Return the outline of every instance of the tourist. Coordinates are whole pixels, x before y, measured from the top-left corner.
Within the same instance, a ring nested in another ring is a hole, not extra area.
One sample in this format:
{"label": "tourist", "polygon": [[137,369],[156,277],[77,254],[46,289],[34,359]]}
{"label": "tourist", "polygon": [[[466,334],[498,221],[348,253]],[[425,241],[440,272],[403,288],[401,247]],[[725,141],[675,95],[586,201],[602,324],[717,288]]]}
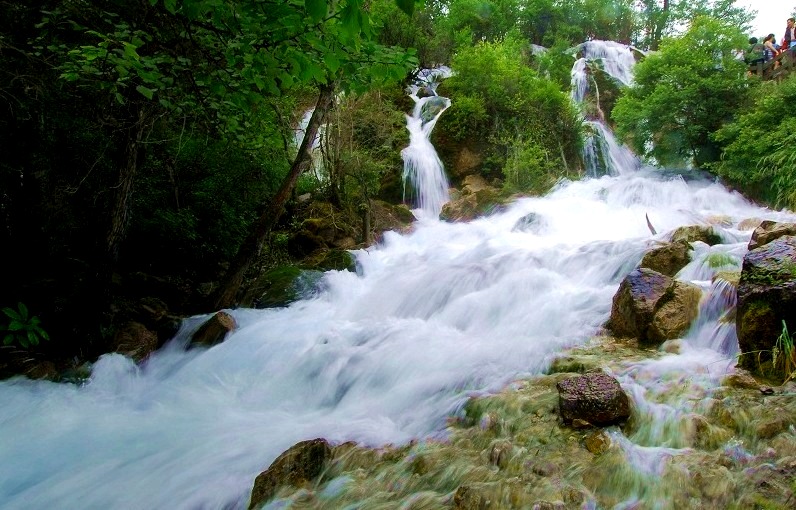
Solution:
{"label": "tourist", "polygon": [[749,47],[746,52],[744,60],[745,60],[747,64],[751,66],[756,65],[759,63],[763,63],[765,58],[765,46],[761,43],[760,43],[756,37],[751,37],[749,40]]}
{"label": "tourist", "polygon": [[770,34],[763,40],[763,44],[765,48],[764,61],[767,62],[775,58],[778,54],[778,49],[775,44],[775,34]]}
{"label": "tourist", "polygon": [[783,49],[788,49],[792,48],[796,46],[796,21],[794,18],[790,18],[787,20],[787,24],[785,36],[783,40]]}

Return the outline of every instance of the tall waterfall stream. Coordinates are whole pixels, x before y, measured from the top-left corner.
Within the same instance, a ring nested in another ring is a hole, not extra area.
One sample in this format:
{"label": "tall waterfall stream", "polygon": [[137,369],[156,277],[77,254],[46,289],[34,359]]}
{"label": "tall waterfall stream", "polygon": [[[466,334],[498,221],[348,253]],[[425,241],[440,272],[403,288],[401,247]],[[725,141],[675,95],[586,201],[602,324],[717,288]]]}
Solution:
{"label": "tall waterfall stream", "polygon": [[[612,453],[580,465],[576,452],[562,471],[539,469],[545,450],[560,457],[570,451],[548,449],[559,437],[562,447],[585,452],[555,421],[549,392],[522,401],[530,414],[516,421],[543,427],[513,439],[522,446],[508,466],[534,465],[505,483],[567,486],[576,474],[591,473],[593,485],[573,502],[563,496],[565,508],[603,508],[607,500],[616,508],[672,508],[674,496],[687,491],[689,476],[715,476],[720,490],[733,480],[687,464],[702,453],[679,438],[683,418],[701,412],[724,376],[733,370],[737,345],[733,323],[720,320],[733,303],[721,283],[710,283],[717,271],[739,269],[752,231],[739,228],[748,217],[796,222],[793,213],[762,208],[710,180],[621,166],[611,175],[560,184],[545,197],[519,199],[499,213],[467,223],[445,223],[434,218],[447,193],[438,179],[416,178],[417,184],[434,187],[411,234],[388,233],[379,245],[355,251],[358,272],[330,271],[324,275],[320,293],[284,308],[232,310],[240,327],[217,347],[185,350],[188,338],[205,317],[190,318],[171,342],[140,366],[116,353],[101,357],[84,385],[58,384],[17,378],[0,383],[0,507],[4,509],[203,509],[246,508],[254,478],[287,448],[301,440],[322,437],[336,444],[350,441],[376,448],[388,445],[409,449],[415,471],[400,475],[383,470],[370,490],[360,490],[360,501],[403,489],[413,494],[393,504],[344,503],[341,494],[358,483],[356,474],[337,477],[318,491],[272,502],[267,508],[450,508],[451,490],[445,480],[494,476],[487,458],[467,457],[476,468],[469,475],[454,452],[438,462],[445,475],[423,489],[415,476],[435,466],[417,467],[420,448],[433,449],[458,437],[453,423],[466,417],[468,400],[505,391],[519,396],[535,377],[545,373],[556,356],[569,349],[588,349],[600,334],[620,282],[648,251],[681,225],[712,224],[724,242],[713,246],[695,243],[691,261],[676,277],[699,285],[704,293],[699,320],[685,336],[679,354],[661,352],[612,360],[624,347],[596,347],[633,401],[635,432],[627,435],[617,427],[608,430]],[[766,454],[729,437],[716,448],[740,460]],[[486,400],[482,420],[468,435],[495,430]],[[465,440],[490,452],[493,438]],[[709,259],[723,253],[724,266],[712,268]],[[645,214],[660,233],[651,236]]]}

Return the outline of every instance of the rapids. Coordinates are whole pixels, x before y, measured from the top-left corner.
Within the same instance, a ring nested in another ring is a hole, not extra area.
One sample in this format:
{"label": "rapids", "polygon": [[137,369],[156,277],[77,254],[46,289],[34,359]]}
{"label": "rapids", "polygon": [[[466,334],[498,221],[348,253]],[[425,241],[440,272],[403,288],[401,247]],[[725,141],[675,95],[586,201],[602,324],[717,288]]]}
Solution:
{"label": "rapids", "polygon": [[[254,479],[277,455],[297,441],[315,437],[377,445],[427,437],[445,438],[446,417],[459,412],[467,397],[497,391],[512,380],[543,371],[557,352],[587,342],[608,318],[612,297],[624,275],[639,262],[644,252],[675,228],[721,217],[729,227],[718,229],[725,244],[697,247],[695,260],[679,274],[702,285],[707,295],[722,295],[708,283],[715,270],[704,262],[711,252],[724,252],[730,268],[739,267],[751,232],[737,230],[738,221],[751,217],[795,221],[793,214],[759,208],[714,182],[640,170],[632,174],[562,183],[546,197],[520,199],[501,213],[464,224],[422,219],[410,235],[387,234],[381,244],[355,252],[358,271],[326,272],[317,293],[286,308],[232,311],[241,327],[222,344],[206,349],[185,350],[187,338],[204,317],[187,320],[178,336],[140,367],[120,355],[106,355],[96,363],[90,380],[81,386],[15,379],[0,383],[0,507],[8,509],[55,508],[109,509],[244,508]],[[655,417],[679,412],[676,404],[645,404],[644,394],[664,381],[685,378],[707,387],[728,369],[738,341],[718,324],[721,308],[732,305],[719,298],[707,300],[699,323],[687,337],[683,354],[632,366],[617,376],[652,423],[637,443],[634,463],[651,472],[673,445],[663,430],[654,430]],[[660,233],[651,237],[645,213]]]}

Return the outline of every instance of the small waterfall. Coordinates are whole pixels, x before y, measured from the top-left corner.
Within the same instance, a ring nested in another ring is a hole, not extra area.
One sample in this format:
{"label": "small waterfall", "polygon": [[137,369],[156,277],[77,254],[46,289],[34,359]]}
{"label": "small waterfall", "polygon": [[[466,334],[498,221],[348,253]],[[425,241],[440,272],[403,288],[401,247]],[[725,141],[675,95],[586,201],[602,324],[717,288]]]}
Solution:
{"label": "small waterfall", "polygon": [[[420,75],[416,84],[410,88],[410,96],[416,102],[412,115],[407,117],[407,128],[410,134],[410,144],[400,152],[405,165],[403,173],[404,186],[408,182],[412,184],[416,195],[416,204],[421,214],[438,218],[443,206],[449,199],[448,190],[449,184],[444,171],[444,167],[430,140],[431,133],[439,117],[450,105],[450,99],[436,95],[438,79],[448,77],[451,73],[449,68],[444,67],[432,70],[425,70]],[[417,97],[422,89],[424,97]]]}
{"label": "small waterfall", "polygon": [[640,166],[640,161],[628,148],[618,142],[609,128],[605,124],[604,113],[599,106],[599,90],[590,88],[590,74],[588,68],[589,63],[597,63],[603,71],[623,86],[632,84],[632,71],[635,61],[632,51],[627,46],[611,41],[592,40],[578,46],[576,50],[583,56],[575,61],[571,73],[571,97],[575,103],[582,105],[591,91],[596,97],[595,111],[590,113],[585,121],[588,131],[584,145],[584,161],[588,175],[595,177],[603,175],[616,175],[637,170]]}

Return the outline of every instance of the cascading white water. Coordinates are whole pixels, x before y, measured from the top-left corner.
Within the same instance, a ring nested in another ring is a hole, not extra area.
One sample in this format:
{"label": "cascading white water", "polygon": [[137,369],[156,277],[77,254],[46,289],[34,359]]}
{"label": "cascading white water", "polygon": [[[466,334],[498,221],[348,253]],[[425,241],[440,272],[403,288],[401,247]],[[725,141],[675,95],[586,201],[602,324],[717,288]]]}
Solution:
{"label": "cascading white water", "polygon": [[[285,308],[232,311],[241,327],[223,343],[212,348],[184,350],[187,337],[203,318],[192,318],[174,340],[140,367],[116,353],[98,360],[90,380],[82,386],[15,379],[0,383],[0,507],[7,509],[53,508],[196,509],[245,508],[254,477],[294,442],[315,437],[377,445],[443,434],[448,416],[460,408],[469,395],[496,390],[518,377],[541,372],[558,351],[586,342],[607,319],[618,284],[652,245],[673,229],[721,215],[730,226],[719,229],[725,244],[697,249],[694,261],[679,274],[718,295],[722,290],[705,284],[716,271],[704,262],[711,252],[724,251],[730,264],[738,268],[751,232],[737,230],[738,221],[751,217],[796,222],[793,215],[758,208],[718,184],[638,173],[562,184],[546,197],[521,199],[502,212],[467,224],[423,221],[408,236],[388,232],[381,245],[355,252],[361,273],[332,271],[325,274],[319,294]],[[735,339],[720,327],[721,299],[715,299],[687,338],[683,353],[633,365],[616,374],[642,410],[669,421],[688,411],[689,399],[681,410],[644,401],[645,391],[679,378],[707,387],[728,370]],[[615,440],[651,483],[675,445],[655,443],[661,434],[651,429],[643,437]],[[651,240],[644,215],[648,213],[660,233]]]}
{"label": "cascading white water", "polygon": [[[632,84],[632,71],[635,64],[635,59],[629,47],[612,41],[591,40],[580,45],[575,49],[583,56],[576,60],[571,72],[571,97],[575,103],[582,104],[590,92],[600,94],[597,90],[592,91],[589,82],[588,62],[598,63],[603,71],[623,86]],[[587,175],[594,177],[605,175],[616,175],[623,172],[633,172],[641,166],[639,159],[625,146],[617,141],[612,132],[605,124],[602,111],[598,111],[597,118],[587,119],[584,122],[588,128],[584,144],[584,160]]]}
{"label": "cascading white water", "polygon": [[[432,218],[438,218],[443,206],[449,199],[449,184],[441,161],[430,140],[431,133],[439,117],[450,105],[450,99],[436,95],[436,86],[439,80],[450,76],[451,71],[446,66],[431,70],[425,70],[410,90],[410,96],[415,102],[412,115],[407,117],[407,128],[410,134],[410,144],[400,152],[404,162],[403,176],[404,184],[409,183],[414,187],[418,214]],[[420,89],[432,95],[420,98],[416,95]]]}

